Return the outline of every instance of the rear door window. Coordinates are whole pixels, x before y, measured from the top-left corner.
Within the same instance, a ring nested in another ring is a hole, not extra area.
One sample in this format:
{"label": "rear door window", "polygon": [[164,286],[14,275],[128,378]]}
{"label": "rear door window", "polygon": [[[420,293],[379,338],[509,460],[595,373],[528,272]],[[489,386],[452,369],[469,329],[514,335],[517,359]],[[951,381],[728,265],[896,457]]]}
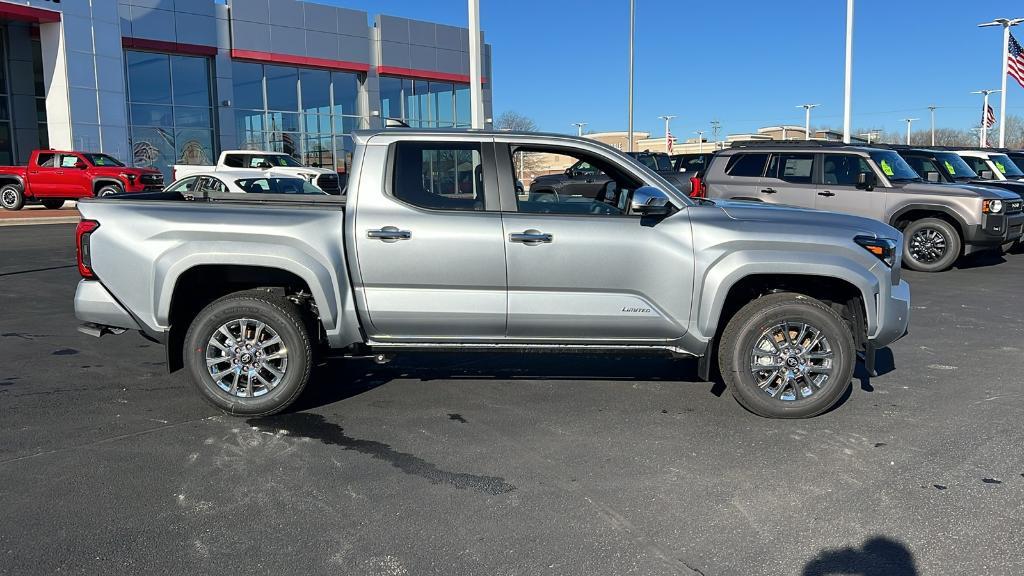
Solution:
{"label": "rear door window", "polygon": [[396,198],[411,205],[429,209],[468,211],[484,211],[484,177],[480,143],[474,142],[421,142],[409,141],[396,143],[392,195]]}
{"label": "rear door window", "polygon": [[726,169],[726,173],[731,176],[742,177],[762,177],[769,154],[763,154],[755,153],[753,154],[737,154],[730,158]]}
{"label": "rear door window", "polygon": [[777,178],[784,181],[792,183],[802,183],[807,184],[812,183],[813,178],[814,154],[774,154],[768,169],[768,176]]}

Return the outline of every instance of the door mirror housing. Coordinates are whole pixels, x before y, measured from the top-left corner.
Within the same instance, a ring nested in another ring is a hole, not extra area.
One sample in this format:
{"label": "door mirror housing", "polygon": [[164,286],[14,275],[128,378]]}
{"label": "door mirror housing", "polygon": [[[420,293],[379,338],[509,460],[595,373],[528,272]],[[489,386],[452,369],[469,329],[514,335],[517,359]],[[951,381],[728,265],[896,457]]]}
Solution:
{"label": "door mirror housing", "polygon": [[925,174],[927,182],[940,182],[940,174],[935,171],[929,171]]}
{"label": "door mirror housing", "polygon": [[636,214],[649,216],[658,215],[664,215],[669,213],[670,206],[668,196],[661,190],[655,187],[649,186],[642,186],[633,192],[630,205],[630,210],[632,214]]}
{"label": "door mirror housing", "polygon": [[860,172],[857,177],[857,188],[863,189],[869,191],[874,189],[877,184],[877,177],[874,173],[866,172]]}
{"label": "door mirror housing", "polygon": [[990,180],[994,178],[994,175],[992,171],[988,170],[984,170],[979,173],[980,178],[987,180]]}
{"label": "door mirror housing", "polygon": [[75,161],[74,167],[77,169],[83,170],[88,168],[87,164],[83,161],[80,159]]}

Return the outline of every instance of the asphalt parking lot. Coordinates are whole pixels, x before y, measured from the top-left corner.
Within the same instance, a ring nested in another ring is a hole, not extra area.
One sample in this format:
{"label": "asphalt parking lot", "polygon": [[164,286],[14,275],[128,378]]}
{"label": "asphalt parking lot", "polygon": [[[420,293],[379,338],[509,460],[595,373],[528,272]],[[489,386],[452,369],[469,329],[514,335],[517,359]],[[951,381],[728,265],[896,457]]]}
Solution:
{"label": "asphalt parking lot", "polygon": [[71,225],[33,225],[0,229],[0,574],[250,573],[255,574],[705,574],[1024,574],[1024,375],[1024,254],[978,258],[940,276],[906,273],[913,290],[912,334],[893,345],[886,375],[854,380],[849,397],[835,410],[809,421],[775,421],[756,418],[695,374],[694,362],[662,359],[466,355],[400,357],[386,366],[356,360],[322,365],[297,409],[270,419],[244,420],[221,415],[201,400],[181,373],[165,374],[162,348],[134,334],[96,339],[78,333],[71,305],[77,276]]}

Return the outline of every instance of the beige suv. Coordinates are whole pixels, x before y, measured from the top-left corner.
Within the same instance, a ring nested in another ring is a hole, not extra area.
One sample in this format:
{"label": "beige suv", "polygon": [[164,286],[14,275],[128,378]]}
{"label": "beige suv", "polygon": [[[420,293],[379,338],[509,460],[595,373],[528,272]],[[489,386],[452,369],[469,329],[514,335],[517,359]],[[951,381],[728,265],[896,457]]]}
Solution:
{"label": "beige suv", "polygon": [[987,249],[996,249],[1021,237],[1024,220],[1021,197],[1016,194],[983,185],[934,183],[923,180],[895,151],[829,142],[758,142],[740,142],[714,156],[705,175],[706,196],[711,199],[740,200],[782,204],[859,215],[882,221],[901,230],[905,237],[903,260],[913,270],[936,272],[949,269],[960,256]]}

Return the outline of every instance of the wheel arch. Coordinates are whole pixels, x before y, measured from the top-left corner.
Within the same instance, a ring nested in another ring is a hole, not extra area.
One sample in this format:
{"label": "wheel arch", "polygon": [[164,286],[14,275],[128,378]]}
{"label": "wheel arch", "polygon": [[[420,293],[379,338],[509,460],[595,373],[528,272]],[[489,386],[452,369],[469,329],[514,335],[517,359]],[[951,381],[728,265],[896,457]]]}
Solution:
{"label": "wheel arch", "polygon": [[103,186],[112,184],[117,186],[124,190],[126,186],[126,183],[115,177],[109,176],[101,176],[92,178],[92,189],[93,195],[96,195]]}
{"label": "wheel arch", "polygon": [[12,174],[0,174],[0,188],[12,184],[22,187],[21,188],[23,193],[27,194],[24,178],[18,175]]}
{"label": "wheel arch", "polygon": [[946,206],[935,204],[910,204],[899,209],[889,219],[889,224],[902,232],[911,222],[925,218],[934,217],[947,221],[954,226],[963,242],[968,226],[965,220],[954,210]]}

